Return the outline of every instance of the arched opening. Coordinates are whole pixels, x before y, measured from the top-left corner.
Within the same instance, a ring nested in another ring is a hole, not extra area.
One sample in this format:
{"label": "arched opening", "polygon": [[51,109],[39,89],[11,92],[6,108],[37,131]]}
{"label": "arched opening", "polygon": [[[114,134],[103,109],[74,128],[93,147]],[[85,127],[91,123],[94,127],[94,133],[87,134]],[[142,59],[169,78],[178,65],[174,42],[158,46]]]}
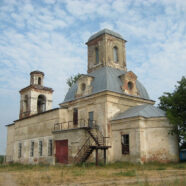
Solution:
{"label": "arched opening", "polygon": [[95,53],[96,59],[94,60],[96,60],[95,64],[99,64],[99,51],[97,47],[95,49]]}
{"label": "arched opening", "polygon": [[87,84],[83,83],[81,85],[81,90],[84,91],[85,91],[86,87],[86,85]]}
{"label": "arched opening", "polygon": [[128,83],[128,89],[131,90],[133,89],[133,84],[130,80]]}
{"label": "arched opening", "polygon": [[28,112],[29,109],[28,104],[28,95],[25,95],[24,102],[24,111],[27,112]]}
{"label": "arched opening", "polygon": [[118,63],[118,48],[116,46],[113,48],[113,52],[114,62],[117,63]]}
{"label": "arched opening", "polygon": [[39,95],[38,98],[37,105],[37,109],[38,113],[40,113],[46,111],[46,97],[43,95]]}
{"label": "arched opening", "polygon": [[38,80],[38,85],[41,85],[41,77],[39,77]]}

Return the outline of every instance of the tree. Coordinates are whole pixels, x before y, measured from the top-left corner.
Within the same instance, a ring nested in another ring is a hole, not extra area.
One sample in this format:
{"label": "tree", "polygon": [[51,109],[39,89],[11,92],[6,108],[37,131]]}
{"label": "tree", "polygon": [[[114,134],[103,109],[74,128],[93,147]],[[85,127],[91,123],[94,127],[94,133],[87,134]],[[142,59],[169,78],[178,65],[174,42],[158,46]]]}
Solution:
{"label": "tree", "polygon": [[169,121],[173,126],[172,130],[169,132],[172,134],[177,134],[180,147],[180,148],[186,144],[186,78],[184,77],[182,77],[181,81],[178,81],[178,86],[175,86],[175,91],[174,89],[173,93],[164,93],[164,95],[159,98],[160,101],[159,106],[162,110],[166,111],[166,115]]}
{"label": "tree", "polygon": [[79,78],[80,78],[81,74],[79,73],[75,75],[70,77],[71,78],[68,78],[66,83],[67,83],[69,87],[72,87],[73,84],[76,83]]}

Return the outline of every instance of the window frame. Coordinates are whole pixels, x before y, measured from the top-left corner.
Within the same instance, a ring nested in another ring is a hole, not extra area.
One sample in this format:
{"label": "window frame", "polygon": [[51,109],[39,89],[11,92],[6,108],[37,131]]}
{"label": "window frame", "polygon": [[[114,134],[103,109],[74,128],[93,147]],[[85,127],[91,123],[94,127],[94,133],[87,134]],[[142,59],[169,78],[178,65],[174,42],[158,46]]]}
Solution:
{"label": "window frame", "polygon": [[53,152],[53,141],[54,140],[50,139],[48,141],[48,156],[52,156]]}
{"label": "window frame", "polygon": [[95,49],[95,65],[98,65],[99,63],[99,50],[97,46]]}
{"label": "window frame", "polygon": [[128,134],[122,134],[121,137],[121,147],[122,155],[126,155],[130,154],[130,135]]}
{"label": "window frame", "polygon": [[113,59],[114,63],[119,63],[119,50],[117,46],[114,46],[113,49]]}
{"label": "window frame", "polygon": [[41,85],[41,77],[38,77],[38,85]]}
{"label": "window frame", "polygon": [[18,158],[21,158],[22,156],[22,143],[20,143],[22,142],[18,143]]}
{"label": "window frame", "polygon": [[30,152],[30,157],[34,157],[34,148],[35,144],[34,146],[34,141],[31,141]]}
{"label": "window frame", "polygon": [[39,145],[38,143],[39,150],[38,148],[39,156],[43,156],[43,141],[41,140],[39,140]]}

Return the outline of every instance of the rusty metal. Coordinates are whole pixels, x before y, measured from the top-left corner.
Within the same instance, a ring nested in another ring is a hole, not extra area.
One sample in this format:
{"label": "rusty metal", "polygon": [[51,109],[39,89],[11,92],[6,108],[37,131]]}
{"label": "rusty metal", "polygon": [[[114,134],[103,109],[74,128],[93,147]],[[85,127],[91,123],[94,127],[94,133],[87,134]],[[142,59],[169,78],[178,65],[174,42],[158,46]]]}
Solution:
{"label": "rusty metal", "polygon": [[[55,123],[54,125],[53,132],[65,130],[77,128],[82,128],[87,127],[85,128],[90,128],[88,124],[89,124],[90,120],[80,119],[79,119],[76,125],[74,125],[74,121],[70,121],[59,123]],[[93,126],[96,126],[96,120],[91,120],[91,121],[93,124]]]}

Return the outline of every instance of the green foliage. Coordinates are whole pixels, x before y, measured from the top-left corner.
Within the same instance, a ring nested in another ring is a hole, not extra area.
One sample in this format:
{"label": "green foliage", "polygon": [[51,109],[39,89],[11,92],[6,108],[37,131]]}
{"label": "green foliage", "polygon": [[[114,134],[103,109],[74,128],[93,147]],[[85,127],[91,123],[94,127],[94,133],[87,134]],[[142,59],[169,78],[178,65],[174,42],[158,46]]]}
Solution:
{"label": "green foliage", "polygon": [[75,75],[70,77],[71,78],[68,78],[66,83],[67,83],[69,87],[72,87],[73,84],[76,83],[79,78],[80,78],[81,74],[79,73]]}
{"label": "green foliage", "polygon": [[113,174],[113,175],[118,176],[124,176],[131,177],[136,176],[136,171],[134,170],[130,170],[126,171],[121,171]]}
{"label": "green foliage", "polygon": [[0,155],[0,164],[3,164],[4,160],[4,156],[2,155]]}
{"label": "green foliage", "polygon": [[182,77],[181,81],[178,81],[178,86],[176,86],[174,91],[172,92],[174,93],[164,93],[164,95],[159,98],[160,102],[159,107],[160,108],[165,111],[166,111],[166,115],[169,121],[173,126],[173,128],[170,132],[171,134],[175,134],[178,135],[179,144],[181,145],[185,143],[186,141],[186,78],[184,77]]}

